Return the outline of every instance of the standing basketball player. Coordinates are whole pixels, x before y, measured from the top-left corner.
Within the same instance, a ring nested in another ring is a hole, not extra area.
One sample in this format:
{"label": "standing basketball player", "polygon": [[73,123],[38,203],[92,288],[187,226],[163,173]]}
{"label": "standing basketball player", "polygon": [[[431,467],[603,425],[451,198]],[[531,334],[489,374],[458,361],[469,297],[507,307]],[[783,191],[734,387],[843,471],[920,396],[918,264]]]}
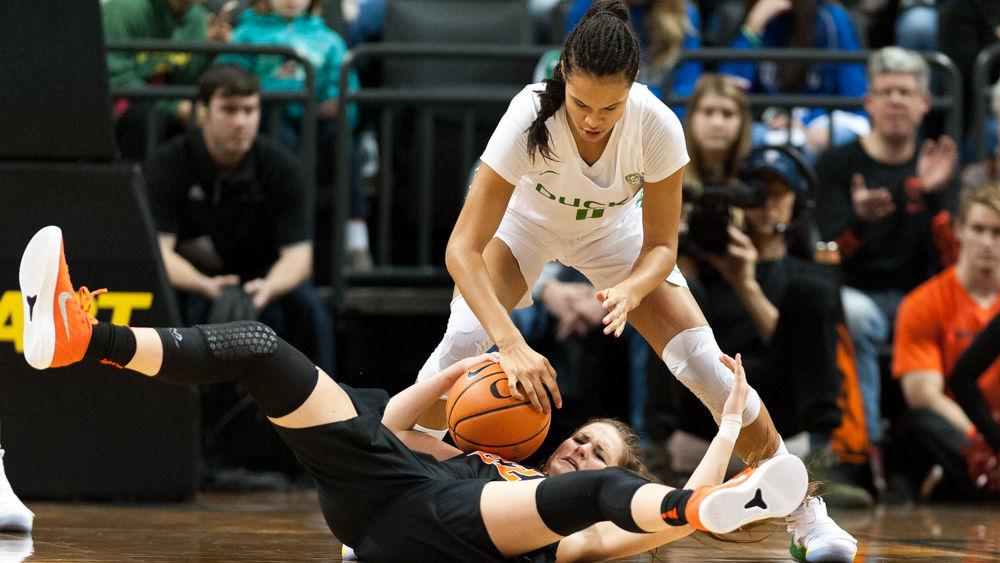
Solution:
{"label": "standing basketball player", "polygon": [[[545,263],[554,259],[585,274],[598,290],[597,297],[606,310],[604,333],[619,336],[629,320],[684,385],[697,395],[718,421],[733,382],[733,374],[718,362],[722,352],[675,264],[683,169],[688,160],[683,132],[676,116],[643,85],[635,83],[639,62],[639,48],[628,22],[628,10],[620,0],[597,0],[569,36],[551,80],[524,88],[513,100],[492,136],[448,244],[445,262],[458,287],[445,334],[417,378],[429,377],[459,359],[480,353],[496,344],[513,393],[519,384],[536,409],[550,409],[548,390],[557,407],[562,405],[554,370],[546,359],[529,347],[508,316],[510,309],[530,303],[529,291]],[[856,540],[829,517],[822,499],[812,498],[790,518],[792,556],[809,561],[851,561],[856,553]],[[753,390],[741,419],[744,427],[734,450],[749,463],[788,453],[767,411]],[[443,401],[420,419],[420,427],[443,436]]]}
{"label": "standing basketball player", "polygon": [[[467,454],[411,429],[417,416],[470,367],[496,355],[470,358],[415,384],[389,400],[385,391],[341,386],[263,323],[247,321],[187,328],[132,328],[97,321],[87,313],[95,295],[84,287],[74,292],[63,252],[62,231],[50,225],[35,234],[24,252],[19,274],[24,310],[24,355],[30,365],[42,370],[87,360],[113,364],[167,383],[194,384],[239,380],[318,484],[321,509],[331,531],[367,561],[499,561],[522,555],[533,561],[558,559],[608,559],[646,551],[687,535],[696,529],[724,534],[753,521],[787,515],[804,499],[809,481],[803,462],[790,455],[777,457],[719,486],[741,427],[741,417],[750,391],[739,359],[722,358],[736,381],[724,404],[720,431],[688,483],[689,489],[675,489],[654,483],[625,468],[631,456],[625,434],[606,422],[590,422],[559,446],[545,467],[552,477],[482,451]],[[421,453],[420,443],[433,447],[435,456]]]}

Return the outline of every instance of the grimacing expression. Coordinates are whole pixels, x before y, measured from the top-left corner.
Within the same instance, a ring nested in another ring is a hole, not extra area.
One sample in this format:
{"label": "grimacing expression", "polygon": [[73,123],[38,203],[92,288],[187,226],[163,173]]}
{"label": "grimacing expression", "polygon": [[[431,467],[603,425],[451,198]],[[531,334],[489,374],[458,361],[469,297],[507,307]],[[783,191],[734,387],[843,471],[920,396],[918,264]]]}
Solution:
{"label": "grimacing expression", "polygon": [[735,101],[729,98],[715,94],[709,93],[701,97],[697,106],[692,113],[690,122],[694,141],[701,150],[714,152],[727,151],[738,139],[742,124],[742,117],[739,107]]}
{"label": "grimacing expression", "polygon": [[930,93],[921,88],[916,77],[910,74],[881,74],[873,77],[863,106],[870,116],[873,131],[888,140],[903,140],[914,137],[930,107]]}
{"label": "grimacing expression", "polygon": [[598,77],[583,71],[576,70],[566,77],[566,91],[565,107],[574,138],[581,143],[599,143],[606,139],[624,113],[632,82],[626,80],[623,74],[604,77]]}
{"label": "grimacing expression", "polygon": [[975,269],[996,271],[1000,266],[1000,215],[989,206],[979,203],[973,203],[969,208],[964,219],[956,224],[955,236],[961,246],[961,259],[965,261]]}
{"label": "grimacing expression", "polygon": [[256,94],[245,96],[225,96],[216,93],[211,99],[207,110],[200,120],[207,141],[215,152],[225,155],[227,159],[240,158],[249,151],[257,135],[260,121],[260,96]]}
{"label": "grimacing expression", "polygon": [[548,475],[556,475],[575,471],[601,469],[607,467],[619,466],[625,454],[625,445],[618,431],[611,425],[601,422],[595,422],[587,425],[579,429],[569,438],[561,443],[551,455],[546,464],[546,471]]}

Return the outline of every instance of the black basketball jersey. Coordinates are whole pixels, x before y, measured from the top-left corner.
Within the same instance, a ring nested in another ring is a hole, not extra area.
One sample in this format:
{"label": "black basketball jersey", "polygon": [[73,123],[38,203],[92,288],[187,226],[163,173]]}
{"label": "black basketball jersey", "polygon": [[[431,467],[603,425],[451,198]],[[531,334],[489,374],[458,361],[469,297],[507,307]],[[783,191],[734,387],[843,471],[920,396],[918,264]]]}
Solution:
{"label": "black basketball jersey", "polygon": [[475,479],[515,481],[542,478],[546,476],[539,471],[502,458],[494,454],[481,451],[476,451],[471,453],[446,460],[441,463],[454,472],[456,477]]}

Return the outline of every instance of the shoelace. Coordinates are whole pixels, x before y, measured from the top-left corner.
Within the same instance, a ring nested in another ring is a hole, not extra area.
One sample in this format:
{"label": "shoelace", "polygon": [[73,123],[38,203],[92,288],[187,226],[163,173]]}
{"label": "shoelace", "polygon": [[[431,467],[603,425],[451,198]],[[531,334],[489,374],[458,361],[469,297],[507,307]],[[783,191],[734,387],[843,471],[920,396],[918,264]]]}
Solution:
{"label": "shoelace", "polygon": [[108,289],[104,288],[92,292],[85,286],[81,286],[78,290],[76,297],[76,300],[81,308],[87,315],[89,322],[93,325],[98,323],[97,319],[89,313],[91,308],[96,302],[94,298],[101,294],[107,293]]}

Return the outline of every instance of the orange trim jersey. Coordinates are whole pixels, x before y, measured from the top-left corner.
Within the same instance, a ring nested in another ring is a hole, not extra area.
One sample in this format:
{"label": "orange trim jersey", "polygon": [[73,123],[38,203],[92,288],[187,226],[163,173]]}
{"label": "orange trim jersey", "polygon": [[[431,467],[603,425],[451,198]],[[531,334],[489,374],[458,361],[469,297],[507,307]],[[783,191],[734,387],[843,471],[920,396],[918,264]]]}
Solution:
{"label": "orange trim jersey", "polygon": [[[954,267],[950,267],[918,287],[905,297],[901,304],[897,315],[893,359],[893,376],[898,379],[910,371],[934,371],[942,373],[947,380],[960,356],[990,320],[1000,312],[1000,297],[986,309],[975,302],[958,280]],[[984,395],[986,401],[992,410],[1000,410],[1000,360],[994,362],[978,380],[978,384]]]}

